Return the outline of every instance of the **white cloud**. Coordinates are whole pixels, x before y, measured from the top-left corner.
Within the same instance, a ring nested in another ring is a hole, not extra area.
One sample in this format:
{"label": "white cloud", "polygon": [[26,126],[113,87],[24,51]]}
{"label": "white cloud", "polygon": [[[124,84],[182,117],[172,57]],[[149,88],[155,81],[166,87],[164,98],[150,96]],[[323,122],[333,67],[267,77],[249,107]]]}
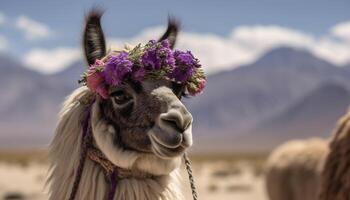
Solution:
{"label": "white cloud", "polygon": [[346,21],[348,22],[343,22],[336,25],[331,29],[331,33],[335,36],[346,41],[350,43],[350,21]]}
{"label": "white cloud", "polygon": [[318,40],[316,44],[310,49],[315,55],[328,61],[336,65],[341,65],[339,66],[346,64],[350,62],[350,43],[347,43],[343,41],[339,41],[335,40],[330,37],[326,37]]}
{"label": "white cloud", "polygon": [[311,47],[315,41],[313,37],[299,31],[284,27],[272,25],[268,26],[254,25],[256,26],[242,26],[238,27],[232,31],[230,39],[237,47],[241,49],[245,49],[246,53],[251,54],[251,58],[253,59],[276,47],[287,46],[299,48]]}
{"label": "white cloud", "polygon": [[[223,38],[219,36],[212,34],[200,34],[184,32],[181,32],[176,45],[176,48],[181,49],[189,49],[200,59],[203,66],[211,66],[211,69],[206,68],[207,71],[215,71],[223,66],[228,66],[234,64],[239,64],[245,61],[250,60],[249,55],[247,55],[245,51],[233,45],[227,45],[231,41],[227,38]],[[111,49],[122,48],[125,43],[135,45],[139,43],[144,43],[151,39],[156,39],[161,36],[165,28],[163,27],[155,27],[146,29],[136,36],[132,38],[113,38],[108,41]],[[237,54],[240,57],[236,57]]]}
{"label": "white cloud", "polygon": [[0,25],[3,25],[6,21],[5,15],[4,14],[0,12]]}
{"label": "white cloud", "polygon": [[[8,41],[6,37],[4,35],[0,34],[0,51],[5,51],[8,46]],[[1,11],[0,14],[0,26],[4,24],[5,24],[6,20],[5,16]]]}
{"label": "white cloud", "polygon": [[273,48],[278,46],[285,45],[299,47],[312,44],[314,41],[312,37],[302,32],[284,27],[272,25],[268,26],[255,25],[257,26],[241,26],[233,30],[231,36],[232,39],[249,48],[254,48],[262,50],[269,48]]}
{"label": "white cloud", "polygon": [[8,46],[8,42],[6,38],[6,37],[0,34],[0,51],[5,51]]}
{"label": "white cloud", "polygon": [[[300,48],[308,50],[316,56],[339,66],[350,62],[350,42],[346,42],[345,34],[341,35],[345,31],[334,31],[340,29],[345,30],[343,25],[347,23],[342,23],[342,26],[337,25],[330,28],[330,34],[319,37],[297,30],[285,27],[273,25],[267,26],[258,25],[248,26],[241,26],[234,28],[229,36],[225,37],[213,34],[205,33],[201,33],[181,32],[178,39],[176,48],[185,50],[189,49],[199,58],[206,72],[211,73],[233,68],[253,62],[267,52],[276,47],[285,46]],[[53,50],[38,49],[30,52],[25,58],[25,62],[40,71],[47,73],[51,73],[63,69],[80,57],[78,49],[67,48],[61,48]],[[126,38],[108,38],[108,44],[111,49],[121,49],[126,42],[132,45],[146,42],[150,39],[157,39],[163,32],[166,27],[153,27],[144,30],[134,37]]]}
{"label": "white cloud", "polygon": [[0,51],[5,51],[8,45],[8,41],[7,40],[4,36],[0,34]]}
{"label": "white cloud", "polygon": [[44,24],[33,20],[25,16],[22,16],[18,17],[15,24],[17,28],[23,31],[26,39],[29,40],[34,40],[47,38],[52,35],[52,33],[49,28],[49,27]]}
{"label": "white cloud", "polygon": [[60,48],[53,49],[49,50],[45,49],[35,49],[31,50],[28,54],[26,54],[23,60],[25,65],[29,68],[48,74],[57,72],[62,70],[74,62],[79,60],[80,58],[81,60],[81,53],[79,49],[75,48],[60,47]]}
{"label": "white cloud", "polygon": [[[214,72],[232,68],[253,62],[265,53],[276,47],[286,46],[305,49],[308,50],[316,56],[337,65],[341,65],[350,62],[350,43],[344,42],[346,36],[350,36],[346,31],[348,26],[345,22],[331,28],[331,35],[325,35],[321,37],[317,37],[301,31],[285,27],[273,25],[263,26],[264,25],[240,26],[234,29],[228,37],[224,37],[212,34],[183,32],[179,35],[179,39],[177,44],[177,48],[182,49],[190,49],[200,59],[204,69],[208,72]],[[156,27],[146,29],[134,37],[130,38],[116,38],[109,40],[113,47],[121,47],[125,43],[130,43],[134,45],[140,42],[145,42],[150,39],[158,38],[162,33],[166,27]],[[337,34],[338,38],[332,36]]]}

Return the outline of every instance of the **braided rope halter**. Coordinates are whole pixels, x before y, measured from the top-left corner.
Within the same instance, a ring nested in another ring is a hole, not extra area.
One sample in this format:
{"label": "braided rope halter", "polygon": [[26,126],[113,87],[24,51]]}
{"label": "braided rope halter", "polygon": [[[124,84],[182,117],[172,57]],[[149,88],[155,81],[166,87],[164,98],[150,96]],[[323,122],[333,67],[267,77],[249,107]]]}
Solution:
{"label": "braided rope halter", "polygon": [[[79,163],[76,173],[71,192],[68,200],[75,200],[76,194],[78,190],[81,178],[85,163],[86,157],[98,164],[103,168],[106,179],[109,183],[109,188],[107,198],[107,200],[113,200],[117,187],[118,179],[126,176],[120,176],[119,172],[122,171],[126,172],[128,175],[128,170],[123,169],[116,166],[112,163],[103,155],[101,151],[95,148],[92,144],[92,129],[90,121],[92,104],[94,103],[94,99],[88,107],[82,121],[82,148],[80,156]],[[193,198],[193,200],[198,200],[198,197],[191,165],[190,159],[185,152],[183,156],[188,175],[191,189]],[[145,178],[153,176],[145,176]]]}

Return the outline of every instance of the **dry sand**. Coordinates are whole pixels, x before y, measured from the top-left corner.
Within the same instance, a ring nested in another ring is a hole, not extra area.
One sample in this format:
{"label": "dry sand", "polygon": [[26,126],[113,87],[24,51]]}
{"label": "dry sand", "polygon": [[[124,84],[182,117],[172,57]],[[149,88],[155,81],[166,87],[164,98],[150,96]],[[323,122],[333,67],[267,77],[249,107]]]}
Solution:
{"label": "dry sand", "polygon": [[[35,163],[31,163],[26,166],[15,164],[4,163],[0,163],[0,199],[6,199],[7,196],[8,200],[10,196],[19,196],[17,197],[23,196],[22,200],[23,199],[34,200],[40,200],[47,199],[47,195],[45,193],[45,189],[44,189],[47,171],[47,165],[39,164]],[[16,199],[21,199],[20,197]]]}
{"label": "dry sand", "polygon": [[[200,164],[194,162],[194,168],[196,180],[198,184],[199,199],[204,200],[267,200],[265,193],[263,176],[262,174],[258,174],[254,168],[254,165],[244,161],[233,164],[228,162],[222,161],[213,161],[209,162],[205,162]],[[189,195],[187,199],[191,199]]]}
{"label": "dry sand", "polygon": [[[204,200],[267,200],[264,190],[263,178],[263,174],[259,173],[252,163],[241,161],[233,163],[226,161],[202,161],[200,162],[194,162],[193,166],[199,194],[199,199]],[[48,199],[45,190],[45,180],[47,172],[47,164],[30,163],[23,166],[19,164],[0,162],[0,199],[5,199],[5,195],[21,195],[26,197],[22,199],[31,199],[35,200]],[[189,184],[187,187],[188,199],[191,199]]]}

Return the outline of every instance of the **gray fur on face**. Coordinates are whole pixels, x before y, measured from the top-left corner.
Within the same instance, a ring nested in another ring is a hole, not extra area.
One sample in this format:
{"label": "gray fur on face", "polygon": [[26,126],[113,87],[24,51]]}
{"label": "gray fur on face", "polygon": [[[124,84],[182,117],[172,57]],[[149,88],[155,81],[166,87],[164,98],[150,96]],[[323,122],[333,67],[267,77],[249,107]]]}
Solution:
{"label": "gray fur on face", "polygon": [[102,101],[101,106],[103,114],[108,122],[112,124],[116,130],[115,139],[119,145],[125,148],[145,152],[152,152],[161,157],[173,157],[182,154],[186,148],[192,145],[192,117],[180,100],[175,94],[172,88],[172,83],[166,80],[157,80],[153,81],[145,81],[139,86],[143,88],[138,92],[135,88],[128,84],[114,89],[127,95],[131,98],[126,106],[121,107],[116,103],[113,96],[108,100]]}

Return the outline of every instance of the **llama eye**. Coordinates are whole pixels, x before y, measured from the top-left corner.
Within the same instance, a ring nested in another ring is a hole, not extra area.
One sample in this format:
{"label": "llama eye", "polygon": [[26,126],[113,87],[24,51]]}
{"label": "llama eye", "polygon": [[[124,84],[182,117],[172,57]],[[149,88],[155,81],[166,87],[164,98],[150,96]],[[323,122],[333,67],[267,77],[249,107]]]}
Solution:
{"label": "llama eye", "polygon": [[175,95],[180,99],[183,97],[186,97],[187,95],[185,93],[183,85],[175,83],[172,84],[172,89]]}
{"label": "llama eye", "polygon": [[116,91],[111,94],[111,95],[114,99],[115,103],[121,105],[126,103],[129,102],[132,98],[123,91]]}

